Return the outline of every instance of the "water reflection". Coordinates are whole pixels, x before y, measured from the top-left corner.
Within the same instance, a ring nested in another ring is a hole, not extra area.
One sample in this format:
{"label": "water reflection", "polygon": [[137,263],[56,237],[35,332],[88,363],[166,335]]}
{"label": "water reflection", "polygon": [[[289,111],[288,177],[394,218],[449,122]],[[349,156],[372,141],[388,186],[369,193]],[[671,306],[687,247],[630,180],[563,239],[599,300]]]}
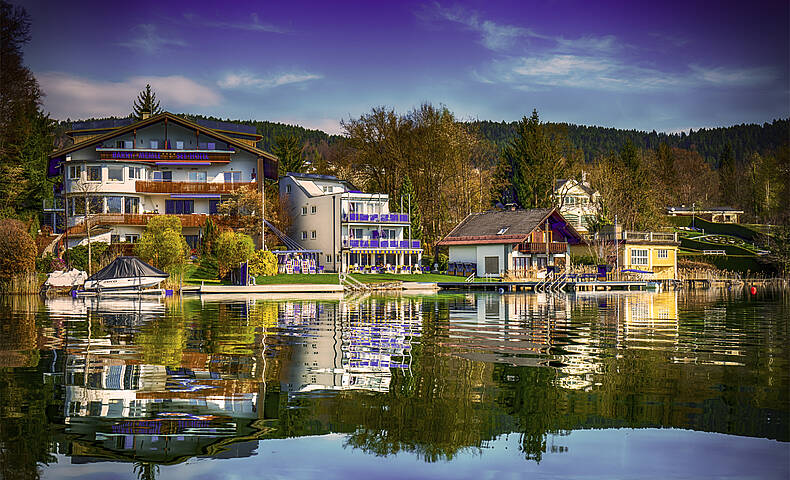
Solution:
{"label": "water reflection", "polygon": [[72,464],[111,461],[134,462],[136,475],[152,477],[158,465],[178,464],[194,457],[229,459],[256,456],[262,440],[341,433],[346,446],[371,454],[387,456],[407,451],[426,461],[451,460],[470,451],[483,452],[504,435],[516,434],[521,457],[539,461],[547,454],[567,453],[564,434],[579,429],[662,427],[788,440],[788,301],[744,298],[730,292],[712,298],[693,294],[592,292],[575,295],[487,294],[369,297],[355,300],[167,299],[110,300],[57,298],[42,303],[32,296],[6,299],[0,339],[0,401],[0,464],[5,478],[37,476],[37,465],[52,463],[54,453],[66,455]]}

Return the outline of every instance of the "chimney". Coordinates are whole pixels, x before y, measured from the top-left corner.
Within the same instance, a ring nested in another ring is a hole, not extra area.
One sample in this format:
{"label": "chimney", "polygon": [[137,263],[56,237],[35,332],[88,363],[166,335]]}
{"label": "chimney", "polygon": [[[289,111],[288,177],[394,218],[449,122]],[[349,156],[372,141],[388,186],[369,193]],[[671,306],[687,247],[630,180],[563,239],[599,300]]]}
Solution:
{"label": "chimney", "polygon": [[144,111],[140,113],[142,113],[142,119],[144,120],[150,117],[151,116],[151,112],[145,111]]}
{"label": "chimney", "polygon": [[587,173],[586,171],[582,171],[582,184],[586,186],[587,185]]}

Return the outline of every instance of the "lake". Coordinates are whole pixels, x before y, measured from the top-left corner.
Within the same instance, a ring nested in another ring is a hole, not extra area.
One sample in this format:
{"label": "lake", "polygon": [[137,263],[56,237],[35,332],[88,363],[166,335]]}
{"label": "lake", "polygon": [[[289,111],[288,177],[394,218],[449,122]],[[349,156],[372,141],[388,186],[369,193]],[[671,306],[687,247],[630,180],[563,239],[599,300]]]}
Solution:
{"label": "lake", "polygon": [[5,479],[28,478],[228,478],[470,478],[777,478],[790,478],[790,296],[720,290],[692,292],[596,292],[551,295],[478,293],[349,297],[307,295],[303,298],[209,296],[159,299],[126,299],[7,297],[0,300],[0,472]]}

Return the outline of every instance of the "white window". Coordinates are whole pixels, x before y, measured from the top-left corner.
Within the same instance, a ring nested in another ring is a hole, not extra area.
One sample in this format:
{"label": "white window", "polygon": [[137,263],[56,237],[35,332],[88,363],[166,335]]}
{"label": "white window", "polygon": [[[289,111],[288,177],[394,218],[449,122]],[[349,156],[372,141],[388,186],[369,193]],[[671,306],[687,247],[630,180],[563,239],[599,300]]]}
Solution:
{"label": "white window", "polygon": [[669,258],[668,257],[668,250],[664,249],[659,249],[657,252],[657,257],[663,259]]}
{"label": "white window", "polygon": [[331,186],[324,186],[323,189],[324,192],[327,193],[332,193],[333,191],[333,187]]}
{"label": "white window", "polygon": [[77,180],[80,178],[82,170],[82,166],[80,165],[71,165],[69,166],[68,167],[68,172],[67,170],[68,179],[73,180]]}
{"label": "white window", "polygon": [[317,237],[317,231],[313,230],[315,231],[311,231],[311,239],[316,239]]}
{"label": "white window", "polygon": [[241,172],[239,171],[231,171],[229,172],[224,172],[224,182],[227,183],[241,183]]}
{"label": "white window", "polygon": [[352,230],[354,234],[352,237],[353,238],[359,239],[363,239],[363,229],[359,228],[358,229],[354,229]]}
{"label": "white window", "polygon": [[326,263],[331,263],[332,261],[332,255],[327,255],[326,258]]}
{"label": "white window", "polygon": [[123,167],[110,166],[108,169],[108,181],[112,181],[123,182]]}
{"label": "white window", "polygon": [[99,182],[102,180],[101,167],[99,166],[88,166],[87,169],[87,181],[95,182]]}
{"label": "white window", "polygon": [[159,144],[158,140],[151,140],[150,143],[150,149],[157,149],[159,148]]}
{"label": "white window", "polygon": [[207,144],[207,150],[215,150],[215,148],[216,144],[211,142],[210,142],[208,143]]}
{"label": "white window", "polygon": [[134,145],[133,141],[129,140],[125,141],[124,142],[124,148],[127,149],[133,149],[134,147]]}
{"label": "white window", "polygon": [[131,180],[137,180],[142,179],[142,168],[140,167],[127,167],[128,172],[128,178]]}
{"label": "white window", "polygon": [[125,241],[131,243],[135,243],[139,242],[140,235],[138,234],[126,234],[125,237]]}
{"label": "white window", "polygon": [[122,209],[123,197],[119,196],[110,196],[106,197],[105,196],[106,208],[107,213],[122,213]]}
{"label": "white window", "polygon": [[315,206],[311,206],[311,214],[316,214],[317,212],[317,207]]}
{"label": "white window", "polygon": [[307,231],[302,231],[301,234],[301,239],[305,240],[306,238],[307,240]]}
{"label": "white window", "polygon": [[305,206],[306,207],[302,207],[301,211],[301,215],[306,215],[307,213],[307,207]]}
{"label": "white window", "polygon": [[182,141],[177,141],[175,142],[176,146],[176,149],[181,150],[185,149],[184,148],[184,142]]}
{"label": "white window", "polygon": [[198,183],[205,183],[207,180],[207,176],[206,172],[198,171],[190,171],[188,174],[188,178],[189,182]]}
{"label": "white window", "polygon": [[286,185],[286,193],[291,193],[291,185]]}
{"label": "white window", "polygon": [[631,265],[648,265],[648,249],[631,249]]}

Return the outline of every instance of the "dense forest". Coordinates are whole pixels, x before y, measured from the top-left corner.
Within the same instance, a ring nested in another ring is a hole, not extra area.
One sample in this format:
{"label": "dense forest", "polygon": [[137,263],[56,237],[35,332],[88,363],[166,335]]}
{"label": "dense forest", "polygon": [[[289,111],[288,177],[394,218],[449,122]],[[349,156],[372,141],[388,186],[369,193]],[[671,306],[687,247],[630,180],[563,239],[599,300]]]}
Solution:
{"label": "dense forest", "polygon": [[[692,130],[688,133],[673,134],[560,123],[545,123],[563,129],[572,146],[582,152],[587,163],[600,156],[618,151],[629,141],[638,148],[656,150],[661,143],[670,147],[696,151],[711,165],[718,166],[718,160],[726,145],[730,144],[736,159],[743,159],[754,152],[764,152],[776,149],[787,141],[790,130],[790,119],[782,119],[760,125],[746,124],[706,129]],[[202,119],[235,123],[254,126],[262,138],[258,146],[265,151],[272,151],[278,137],[293,136],[305,144],[318,145],[325,142],[331,144],[341,140],[341,136],[328,134],[320,130],[304,128],[300,126],[262,120],[237,120],[226,118],[182,113],[178,115],[191,120]],[[514,138],[518,122],[496,122],[484,120],[467,123],[477,133],[500,149]],[[61,146],[68,140],[62,135],[73,125],[71,120],[59,122],[59,142]],[[103,120],[107,118],[92,118],[79,121]]]}
{"label": "dense forest", "polygon": [[[761,153],[775,149],[787,142],[790,129],[790,119],[782,119],[760,125],[752,124],[744,124],[725,127],[712,128],[673,134],[620,129],[559,123],[546,123],[564,129],[568,139],[573,147],[582,151],[586,161],[590,162],[599,156],[618,151],[629,141],[638,148],[654,150],[661,144],[686,150],[695,150],[709,163],[716,165],[719,157],[727,144],[731,145],[736,159],[742,159],[755,152]],[[475,121],[470,124],[482,137],[500,147],[509,143],[515,136],[518,122],[509,122]]]}

